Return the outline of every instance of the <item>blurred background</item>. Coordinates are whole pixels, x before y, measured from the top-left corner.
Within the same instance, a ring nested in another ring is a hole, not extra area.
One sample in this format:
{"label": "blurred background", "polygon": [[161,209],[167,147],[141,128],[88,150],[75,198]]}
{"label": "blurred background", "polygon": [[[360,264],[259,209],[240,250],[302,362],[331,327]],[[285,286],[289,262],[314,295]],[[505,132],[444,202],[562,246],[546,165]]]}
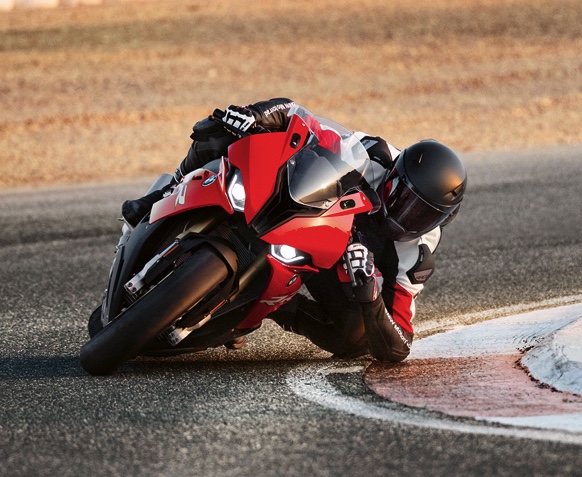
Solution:
{"label": "blurred background", "polygon": [[399,148],[431,136],[461,152],[532,148],[548,145],[582,143],[582,2],[578,0],[375,0],[265,0],[246,2],[231,0],[100,1],[46,0],[56,8],[24,8],[25,0],[16,0],[15,9],[6,1],[0,15],[0,187],[125,180],[172,172],[189,147],[191,126],[219,106],[242,105],[277,96],[286,96],[320,114],[354,129],[381,136]]}

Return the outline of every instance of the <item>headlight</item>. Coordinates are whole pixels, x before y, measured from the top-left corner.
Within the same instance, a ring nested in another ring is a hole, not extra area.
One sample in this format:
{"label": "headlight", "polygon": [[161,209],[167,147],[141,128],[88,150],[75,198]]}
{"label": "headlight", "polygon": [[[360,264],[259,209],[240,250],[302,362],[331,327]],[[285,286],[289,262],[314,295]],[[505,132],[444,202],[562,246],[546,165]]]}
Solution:
{"label": "headlight", "polygon": [[227,190],[227,194],[233,209],[240,212],[244,212],[244,208],[246,196],[241,174],[239,170],[235,170]]}
{"label": "headlight", "polygon": [[299,250],[287,245],[271,245],[270,250],[271,255],[278,260],[286,264],[303,264],[309,261],[309,255]]}

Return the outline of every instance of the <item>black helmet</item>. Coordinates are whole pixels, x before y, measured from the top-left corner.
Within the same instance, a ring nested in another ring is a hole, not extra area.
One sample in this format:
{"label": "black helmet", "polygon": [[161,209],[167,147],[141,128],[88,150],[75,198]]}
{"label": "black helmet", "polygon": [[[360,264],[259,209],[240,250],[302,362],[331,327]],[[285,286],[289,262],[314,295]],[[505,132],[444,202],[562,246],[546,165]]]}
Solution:
{"label": "black helmet", "polygon": [[406,241],[420,236],[439,225],[444,226],[454,218],[460,206],[467,183],[466,171],[460,159],[451,149],[432,139],[422,141],[402,150],[387,178],[383,193],[385,230],[389,239],[400,241]]}

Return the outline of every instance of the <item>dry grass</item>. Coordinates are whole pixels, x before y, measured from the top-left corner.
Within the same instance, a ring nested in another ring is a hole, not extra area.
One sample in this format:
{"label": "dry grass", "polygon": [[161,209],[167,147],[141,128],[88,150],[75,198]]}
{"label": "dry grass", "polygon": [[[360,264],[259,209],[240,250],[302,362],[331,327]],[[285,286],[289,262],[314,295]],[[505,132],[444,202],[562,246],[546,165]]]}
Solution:
{"label": "dry grass", "polygon": [[400,148],[423,137],[435,137],[460,151],[539,146],[547,144],[582,143],[582,3],[578,0],[391,0],[366,0],[355,2],[344,0],[267,0],[243,3],[233,0],[170,0],[51,10],[0,12],[0,187],[28,184],[73,182],[134,177],[172,171],[188,149],[191,124],[216,108],[233,103],[243,104],[274,96],[288,96],[317,112],[357,129],[381,135]]}

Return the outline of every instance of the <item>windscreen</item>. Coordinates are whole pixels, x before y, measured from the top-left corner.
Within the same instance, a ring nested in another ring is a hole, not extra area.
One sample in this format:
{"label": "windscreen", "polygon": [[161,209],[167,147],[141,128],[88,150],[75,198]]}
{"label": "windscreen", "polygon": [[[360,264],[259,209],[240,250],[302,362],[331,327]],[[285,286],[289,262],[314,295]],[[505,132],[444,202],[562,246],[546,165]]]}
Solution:
{"label": "windscreen", "polygon": [[328,208],[347,192],[360,186],[365,182],[363,175],[369,164],[369,158],[364,147],[357,137],[349,130],[339,124],[325,118],[317,117],[301,106],[294,106],[289,114],[298,114],[310,129],[311,135],[305,146],[288,161],[288,171],[289,191],[293,200],[301,204],[319,208]]}

